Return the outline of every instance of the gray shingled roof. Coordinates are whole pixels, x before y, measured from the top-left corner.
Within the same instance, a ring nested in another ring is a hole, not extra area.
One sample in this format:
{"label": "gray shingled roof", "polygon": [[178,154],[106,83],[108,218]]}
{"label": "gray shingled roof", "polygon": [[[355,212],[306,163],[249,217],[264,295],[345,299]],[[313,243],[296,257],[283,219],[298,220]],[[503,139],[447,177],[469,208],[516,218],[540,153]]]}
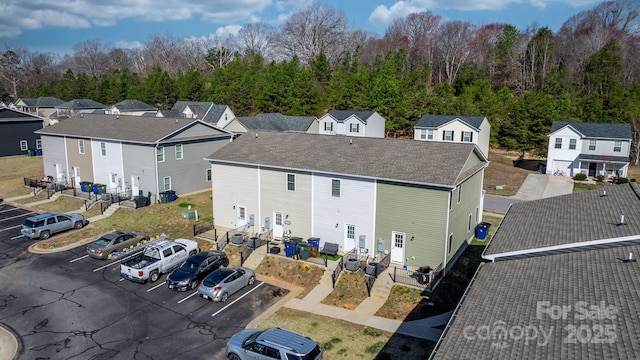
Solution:
{"label": "gray shingled roof", "polygon": [[[634,236],[640,237],[640,187],[635,183],[629,183],[588,191],[514,204],[509,208],[497,230],[484,252],[485,257],[517,251],[530,250],[545,247],[564,246],[577,243]],[[618,225],[623,214],[625,225]],[[602,195],[606,189],[606,196]]]}
{"label": "gray shingled roof", "polygon": [[44,119],[41,117],[26,113],[17,110],[6,108],[0,108],[0,122],[38,122],[36,121],[42,122]]}
{"label": "gray shingled roof", "polygon": [[631,139],[631,126],[627,123],[598,123],[576,122],[567,122],[555,121],[552,123],[551,132],[552,134],[566,126],[570,126],[585,137],[590,138]]}
{"label": "gray shingled roof", "polygon": [[[380,179],[384,179],[423,184],[441,185],[452,188],[462,180],[461,175],[464,164],[475,151],[475,145],[466,143],[425,142],[410,140],[337,136],[283,132],[251,132],[244,134],[207,158],[216,163],[251,164],[286,169],[312,171],[334,174],[343,174]],[[484,160],[475,170],[487,166]]]}
{"label": "gray shingled roof", "polygon": [[624,157],[625,156],[608,156],[604,155],[586,154],[580,154],[578,157],[579,160],[589,160],[593,161],[612,162],[628,163],[630,159],[629,158],[628,156]]}
{"label": "gray shingled roof", "polygon": [[172,108],[171,111],[175,111],[179,114],[181,114],[177,116],[183,116],[182,114],[186,107],[190,107],[197,117],[199,119],[209,123],[216,124],[226,109],[228,105],[218,105],[211,102],[182,101],[177,101]]}
{"label": "gray shingled roof", "polygon": [[107,106],[96,101],[89,99],[75,99],[56,106],[56,108],[63,109],[107,109]]}
{"label": "gray shingled roof", "polygon": [[[621,260],[627,257],[629,252],[640,256],[640,245],[626,246],[483,264],[480,268],[446,330],[432,359],[639,359],[640,354],[640,263],[625,263]],[[581,314],[576,308],[581,300],[586,303],[581,307],[602,305],[614,307],[617,312],[614,319],[607,318],[578,320],[575,316]],[[477,329],[499,330],[500,326],[508,330],[514,329],[513,335],[501,340],[495,338],[479,339]],[[551,305],[572,307],[565,318],[553,319],[545,312],[537,313],[538,306],[547,310]],[[537,329],[539,335],[527,343],[524,338],[518,339],[519,329],[529,329],[530,337],[534,337],[533,326]],[[570,337],[571,326],[576,328],[583,326],[579,337]],[[553,332],[545,345],[540,329]],[[612,329],[616,337],[611,337],[603,330],[607,326]],[[574,343],[565,340],[580,339]]]}
{"label": "gray shingled roof", "polygon": [[328,112],[333,118],[340,122],[341,122],[354,115],[358,118],[365,124],[367,124],[367,120],[374,114],[374,111],[364,111],[342,110],[335,110],[335,109]]}
{"label": "gray shingled roof", "polygon": [[64,103],[64,101],[59,99],[55,97],[40,97],[38,98],[23,98],[19,99],[27,106],[32,107],[37,107],[41,108],[46,107],[52,108]]}
{"label": "gray shingled roof", "polygon": [[238,117],[236,118],[243,126],[249,130],[259,130],[289,132],[306,132],[316,118],[307,116],[289,116],[278,113],[262,113],[254,116],[246,117]]}
{"label": "gray shingled roof", "polygon": [[443,125],[455,120],[458,119],[465,123],[471,127],[479,130],[481,125],[485,118],[486,117],[480,116],[466,116],[444,115],[423,115],[417,123],[416,122],[415,128],[436,128]]}
{"label": "gray shingled roof", "polygon": [[154,111],[158,109],[153,106],[137,100],[125,100],[112,105],[115,107],[122,111],[122,110],[131,111]]}
{"label": "gray shingled roof", "polygon": [[[176,118],[163,118],[123,115],[85,114],[81,115],[77,115],[66,120],[45,128],[35,132],[45,135],[53,135],[115,140],[120,141],[144,143],[157,143],[169,135],[189,126],[199,121],[194,119]],[[230,134],[223,134],[223,136],[230,136]]]}

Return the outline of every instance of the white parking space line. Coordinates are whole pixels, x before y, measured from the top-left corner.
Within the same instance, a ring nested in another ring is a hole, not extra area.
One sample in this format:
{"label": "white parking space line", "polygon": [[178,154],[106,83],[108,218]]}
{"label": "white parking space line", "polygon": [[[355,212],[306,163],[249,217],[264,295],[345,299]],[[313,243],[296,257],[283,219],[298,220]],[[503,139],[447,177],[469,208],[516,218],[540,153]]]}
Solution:
{"label": "white parking space line", "polygon": [[147,290],[147,292],[150,292],[166,284],[166,281],[163,281],[163,282]]}
{"label": "white parking space line", "polygon": [[72,263],[76,261],[78,261],[82,259],[86,258],[90,255],[83,255],[85,256],[81,256],[81,257],[70,260],[69,262]]}
{"label": "white parking space line", "polygon": [[24,237],[23,235],[17,235],[19,236],[15,236],[10,239],[13,240]]}
{"label": "white parking space line", "polygon": [[22,225],[17,225],[15,226],[9,227],[1,229],[0,230],[1,231],[5,231],[14,229],[22,227]]}
{"label": "white parking space line", "polygon": [[194,296],[195,295],[196,295],[199,293],[196,291],[184,298],[177,302],[180,303],[181,303]]}
{"label": "white parking space line", "polygon": [[241,299],[264,284],[264,282],[262,282],[256,286],[252,289],[238,298],[221,309],[215,313],[210,316],[214,317],[215,316]]}
{"label": "white parking space line", "polygon": [[29,215],[34,214],[34,212],[30,212],[28,213],[19,215],[11,217],[0,219],[0,221],[2,221],[11,220],[16,218],[27,217]]}
{"label": "white parking space line", "polygon": [[2,213],[12,211],[18,210],[21,208],[17,208],[18,207],[14,208],[10,208],[5,210],[1,210],[0,213]]}

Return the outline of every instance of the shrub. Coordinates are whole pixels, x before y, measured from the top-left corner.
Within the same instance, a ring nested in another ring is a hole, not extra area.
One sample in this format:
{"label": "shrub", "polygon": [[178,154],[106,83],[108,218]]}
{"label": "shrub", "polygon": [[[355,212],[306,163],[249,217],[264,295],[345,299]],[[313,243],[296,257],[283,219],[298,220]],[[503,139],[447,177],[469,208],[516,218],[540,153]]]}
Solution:
{"label": "shrub", "polygon": [[596,181],[599,182],[603,182],[605,178],[604,175],[597,175],[596,177]]}
{"label": "shrub", "polygon": [[617,184],[625,184],[629,182],[629,179],[625,177],[619,177],[617,180]]}
{"label": "shrub", "polygon": [[574,180],[581,181],[582,181],[586,180],[587,176],[587,175],[583,173],[579,173],[574,176]]}

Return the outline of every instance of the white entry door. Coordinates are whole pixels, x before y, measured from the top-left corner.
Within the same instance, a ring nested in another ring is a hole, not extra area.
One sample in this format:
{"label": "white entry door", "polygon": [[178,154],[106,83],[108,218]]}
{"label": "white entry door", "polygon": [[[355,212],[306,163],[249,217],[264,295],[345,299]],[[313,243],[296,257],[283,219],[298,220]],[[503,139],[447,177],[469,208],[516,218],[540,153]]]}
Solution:
{"label": "white entry door", "polygon": [[80,187],[81,178],[80,173],[80,168],[76,166],[74,169],[74,177],[75,187]]}
{"label": "white entry door", "polygon": [[283,228],[283,217],[282,212],[274,212],[273,215],[274,222],[273,229],[273,238],[278,239],[282,239],[284,231]]}
{"label": "white entry door", "polygon": [[140,191],[139,184],[139,178],[136,176],[131,176],[131,189],[132,197],[139,196],[139,189]]}
{"label": "white entry door", "polygon": [[54,164],[54,167],[56,175],[55,181],[60,183],[63,182],[64,174],[62,170],[62,168],[60,164]]}
{"label": "white entry door", "polygon": [[246,213],[246,207],[242,206],[237,206],[237,220],[236,227],[238,227],[238,228],[246,225],[247,224]]}
{"label": "white entry door", "polygon": [[352,251],[355,247],[355,225],[345,225],[345,238],[343,247],[344,251],[345,252]]}
{"label": "white entry door", "polygon": [[391,261],[400,263],[404,263],[405,252],[404,248],[405,244],[406,234],[401,232],[392,232],[391,257]]}

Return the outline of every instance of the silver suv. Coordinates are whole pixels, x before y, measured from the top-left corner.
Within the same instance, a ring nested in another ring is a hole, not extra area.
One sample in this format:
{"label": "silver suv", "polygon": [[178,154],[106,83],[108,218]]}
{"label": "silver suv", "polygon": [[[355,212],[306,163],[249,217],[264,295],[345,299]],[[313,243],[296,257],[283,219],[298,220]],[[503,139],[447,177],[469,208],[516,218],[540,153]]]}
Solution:
{"label": "silver suv", "polygon": [[255,329],[245,329],[233,335],[227,343],[226,352],[227,359],[234,360],[262,359],[267,360],[271,359],[292,360],[322,360],[323,353],[318,344],[313,340],[306,336],[287,330],[280,328],[272,328],[262,331]]}
{"label": "silver suv", "polygon": [[74,213],[66,214],[55,212],[46,213],[37,215],[27,218],[22,225],[21,234],[26,237],[31,239],[35,239],[39,238],[44,240],[49,238],[53,234],[71,229],[79,229],[87,225],[89,222],[83,215]]}

